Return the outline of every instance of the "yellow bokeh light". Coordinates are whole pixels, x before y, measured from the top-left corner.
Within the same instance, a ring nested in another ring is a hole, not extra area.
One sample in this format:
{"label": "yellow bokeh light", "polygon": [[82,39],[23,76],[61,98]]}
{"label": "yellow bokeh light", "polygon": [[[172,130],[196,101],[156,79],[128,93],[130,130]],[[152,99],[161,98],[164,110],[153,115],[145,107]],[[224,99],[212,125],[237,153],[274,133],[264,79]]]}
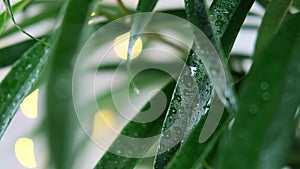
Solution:
{"label": "yellow bokeh light", "polygon": [[20,106],[21,109],[23,114],[28,118],[32,119],[36,119],[38,115],[38,96],[39,90],[37,89],[24,99]]}
{"label": "yellow bokeh light", "polygon": [[37,165],[34,152],[34,144],[32,140],[28,138],[20,138],[16,141],[15,146],[15,154],[20,164],[27,168],[36,168],[37,166]]}
{"label": "yellow bokeh light", "polygon": [[[124,60],[127,60],[127,56],[129,43],[130,37],[130,32],[128,32],[126,33],[121,35],[116,38],[114,42],[114,48],[115,54],[119,57]],[[141,52],[143,47],[143,43],[141,38],[138,38],[133,47],[132,52],[130,58],[131,59],[133,59],[140,55]]]}
{"label": "yellow bokeh light", "polygon": [[102,110],[98,112],[94,115],[93,128],[92,133],[92,137],[95,139],[99,139],[109,133],[105,133],[109,131],[110,131],[111,126],[114,126],[115,121],[115,117],[113,112],[109,110]]}

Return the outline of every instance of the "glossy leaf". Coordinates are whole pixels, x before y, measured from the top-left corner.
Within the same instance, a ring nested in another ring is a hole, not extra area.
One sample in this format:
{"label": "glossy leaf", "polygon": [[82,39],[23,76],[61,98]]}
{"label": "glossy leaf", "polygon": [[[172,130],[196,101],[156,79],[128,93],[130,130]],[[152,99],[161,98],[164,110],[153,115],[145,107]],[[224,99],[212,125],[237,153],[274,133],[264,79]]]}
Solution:
{"label": "glossy leaf", "polygon": [[210,8],[211,18],[211,22],[213,26],[214,24],[214,29],[216,33],[216,37],[220,40],[224,51],[225,57],[228,57],[236,38],[243,23],[250,9],[254,2],[254,0],[225,0],[227,1],[221,0],[214,0]]}
{"label": "glossy leaf", "polygon": [[[10,123],[24,98],[32,91],[34,90],[34,87],[38,80],[46,64],[47,59],[49,50],[49,48],[40,43],[37,43],[27,51],[13,67],[9,73],[1,83],[0,86],[0,127],[1,125],[0,132],[0,138],[2,137],[9,124]],[[46,41],[49,41],[49,38],[47,38]]]}
{"label": "glossy leaf", "polygon": [[[200,162],[204,161],[206,157],[205,153],[202,153],[203,150],[207,145],[214,146],[214,143],[209,141],[209,140],[202,145],[200,144],[196,135],[199,137],[201,131],[204,124],[204,122],[199,122],[195,128],[191,131],[191,133],[185,140],[180,148],[171,161],[168,166],[168,168],[189,168],[194,166],[191,164],[195,164],[197,167],[196,161]],[[226,15],[226,8],[234,9],[238,8],[237,12],[238,11],[242,11],[242,8],[244,11],[244,7],[243,5],[239,6],[239,3],[235,4],[228,7],[227,1],[214,1],[212,6],[211,9],[211,16],[217,16],[217,15],[217,14],[212,12],[217,6],[219,11],[214,11],[215,12],[219,12],[218,15],[220,15],[222,16],[214,18],[217,19],[224,19],[224,17],[227,22],[232,22],[234,16],[230,15]],[[205,30],[212,30],[208,27],[210,26],[207,22],[203,23],[199,23],[199,21],[196,21],[191,23],[198,24],[202,27],[202,31],[205,25],[207,25]],[[190,12],[192,16],[193,16],[194,11],[198,8],[193,8],[194,4],[190,4]],[[225,26],[226,27],[220,27],[220,32],[221,34],[227,31],[227,29],[232,29]],[[197,158],[194,158],[186,154],[201,154],[201,156]],[[233,47],[228,43],[223,43],[221,44],[227,48],[231,49]],[[240,21],[238,22],[243,23],[243,17],[239,17]],[[245,10],[243,15],[246,16],[247,14],[247,10]],[[197,20],[199,17],[194,16],[193,20]],[[236,28],[240,28],[241,24],[239,25],[235,25]],[[182,159],[179,161],[186,161],[186,163],[184,162],[178,162],[178,159]],[[224,12],[224,15],[221,14],[220,11],[222,11]],[[234,40],[235,38],[234,36],[230,37]],[[218,26],[224,26],[222,25],[215,25]],[[250,10],[250,7],[246,5]],[[212,21],[212,23],[213,23],[217,21]],[[216,41],[215,39],[216,43],[218,43],[217,39]],[[195,148],[195,147],[199,147],[200,148]],[[205,118],[206,120],[206,117],[202,117]],[[229,25],[231,24],[226,24]]]}
{"label": "glossy leaf", "polygon": [[255,56],[257,56],[257,52],[258,53],[262,51],[264,47],[268,45],[270,40],[274,37],[278,30],[282,22],[285,17],[290,5],[292,2],[292,0],[271,0],[269,4],[264,15],[259,31],[258,36],[256,43]]}
{"label": "glossy leaf", "polygon": [[80,41],[80,37],[84,25],[87,24],[86,16],[89,16],[88,9],[91,2],[90,0],[81,1],[75,0],[65,1],[66,7],[64,11],[64,16],[55,45],[52,51],[51,56],[49,59],[49,79],[46,91],[46,99],[47,103],[46,110],[46,115],[48,127],[47,129],[48,133],[48,139],[50,147],[50,156],[55,168],[62,169],[71,168],[73,161],[73,151],[72,147],[74,143],[75,131],[74,131],[77,125],[76,116],[72,100],[72,76],[73,68],[72,61],[75,57]]}
{"label": "glossy leaf", "polygon": [[[163,133],[167,131],[171,134],[166,134],[161,136],[157,153],[159,154],[155,158],[154,167],[160,169],[166,166],[180,147],[182,143],[178,141],[178,139],[182,140],[188,135],[190,131],[198,122],[206,112],[206,107],[210,99],[212,88],[203,63],[197,55],[192,51],[189,56],[187,62],[187,67],[184,67],[176,85],[167,115],[162,129]],[[203,31],[210,41],[214,43],[217,46],[207,13],[207,8],[205,2],[200,0],[188,0],[185,1],[187,17],[189,21]],[[172,131],[173,126],[179,126],[181,132],[179,133]],[[196,70],[196,72],[193,78],[192,70]],[[185,103],[192,102],[192,106]],[[166,150],[165,147],[172,147]],[[202,53],[199,49],[197,53]],[[181,113],[185,115],[176,115]],[[189,101],[193,99],[193,102]],[[199,39],[200,37],[195,38]],[[192,80],[185,80],[190,79]]]}
{"label": "glossy leaf", "polygon": [[[246,165],[248,169],[280,168],[284,165],[284,161],[286,157],[290,138],[292,137],[292,129],[295,123],[294,118],[296,110],[300,102],[300,97],[299,93],[300,89],[300,72],[299,68],[300,59],[299,55],[300,49],[298,44],[300,43],[300,23],[298,22],[300,18],[300,14],[296,14],[288,19],[279,30],[277,35],[271,40],[269,45],[265,47],[263,51],[258,54],[249,75],[242,85],[240,96],[239,109],[232,129],[227,140],[222,142],[219,161],[217,168],[223,169],[242,168]],[[269,64],[271,60],[273,64]]]}
{"label": "glossy leaf", "polygon": [[[118,155],[110,152],[118,148],[121,152],[123,147],[127,150],[129,146],[132,152],[138,152],[139,156],[143,156],[150,148],[154,143],[155,140],[150,140],[144,142],[143,146],[138,146],[132,143],[128,142],[122,140],[122,136],[120,135],[114,142],[95,167],[95,169],[104,169],[108,168],[115,169],[130,169],[135,167],[137,163],[142,159],[138,158],[131,158]],[[121,134],[130,137],[137,138],[147,138],[156,135],[160,133],[164,118],[165,118],[166,110],[165,110],[160,117],[153,121],[148,123],[139,123],[132,121],[128,123],[122,131]],[[165,86],[162,90],[165,94],[169,103],[170,97],[172,92],[174,88],[175,83],[171,81],[171,83]],[[135,118],[137,118],[143,114],[143,111],[149,108],[148,102],[141,111]],[[154,100],[161,97],[159,95],[156,95],[150,100]],[[122,145],[126,143],[126,145]]]}

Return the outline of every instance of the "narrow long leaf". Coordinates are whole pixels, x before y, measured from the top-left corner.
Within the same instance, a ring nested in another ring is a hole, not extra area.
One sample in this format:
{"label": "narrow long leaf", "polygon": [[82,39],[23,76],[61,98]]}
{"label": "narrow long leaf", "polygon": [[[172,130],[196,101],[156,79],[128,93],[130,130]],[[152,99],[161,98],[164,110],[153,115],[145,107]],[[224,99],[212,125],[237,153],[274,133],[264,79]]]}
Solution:
{"label": "narrow long leaf", "polygon": [[[0,123],[0,138],[2,137],[9,124],[10,123],[24,98],[32,91],[34,86],[42,72],[45,66],[49,50],[49,48],[40,43],[38,43],[29,49],[13,67],[9,73],[1,83],[0,86]],[[49,39],[45,39],[45,41],[49,41]]]}
{"label": "narrow long leaf", "polygon": [[[292,16],[284,23],[271,43],[262,51],[254,62],[252,69],[248,77],[243,84],[240,94],[239,110],[236,117],[235,122],[227,140],[221,144],[221,156],[217,168],[223,169],[242,168],[246,166],[248,169],[281,168],[287,155],[287,149],[291,139],[295,113],[300,101],[300,97],[299,93],[300,89],[300,72],[299,68],[300,59],[299,54],[300,50],[299,46],[300,40],[300,23],[298,22],[300,18],[300,13]],[[270,60],[273,60],[270,66]]]}
{"label": "narrow long leaf", "polygon": [[[234,4],[229,5],[230,1],[219,1],[213,1],[213,3],[210,10],[212,18],[211,24],[214,24],[213,28],[217,28],[217,38],[221,38],[227,32],[231,32],[231,30],[235,30],[235,32],[238,32],[242,24],[244,19],[248,12],[253,2],[240,3],[242,4],[240,6],[238,2]],[[167,168],[173,169],[176,168],[180,169],[181,168],[189,168],[193,167],[193,164],[201,162],[205,159],[208,152],[202,152],[206,149],[205,151],[210,151],[206,148],[209,144],[212,148],[215,142],[209,140],[202,144],[199,143],[198,138],[201,132],[204,125],[204,119],[206,119],[206,114],[200,121],[191,132],[191,134],[185,139],[180,148],[168,165]],[[226,42],[227,41],[222,41],[222,46],[227,49],[231,50],[232,46],[231,44]],[[226,25],[220,25],[216,24],[217,20],[227,21]],[[200,7],[195,8],[190,4],[191,12],[190,16],[194,14],[193,11]],[[234,29],[227,27],[236,21],[240,24],[234,25]],[[199,154],[198,158],[193,158],[188,154]],[[232,35],[230,41],[234,41],[235,37],[236,36]],[[214,134],[214,137],[217,137],[217,134]],[[229,10],[233,13],[228,13]],[[195,17],[196,20],[200,17]],[[203,26],[204,25],[198,25]]]}
{"label": "narrow long leaf", "polygon": [[[8,11],[4,11],[4,12],[0,14],[0,34],[2,34],[2,33],[9,22],[10,18]],[[23,0],[18,2],[12,6],[12,12],[15,13],[21,11],[25,7],[32,1],[30,0]]]}
{"label": "narrow long leaf", "polygon": [[0,49],[0,68],[3,67],[8,66],[14,63],[20,58],[21,58],[22,54],[26,52],[30,47],[34,45],[35,41],[31,40],[27,40],[29,41],[26,41],[16,44],[15,45]]}
{"label": "narrow long leaf", "polygon": [[[255,53],[259,53],[265,47],[263,46],[267,46],[271,39],[274,37],[278,30],[282,22],[285,17],[290,5],[292,2],[292,0],[271,0],[267,8],[260,27],[257,40],[256,43]],[[257,56],[257,54],[254,55]]]}
{"label": "narrow long leaf", "polygon": [[214,30],[216,31],[216,36],[221,42],[224,51],[225,57],[228,57],[231,50],[233,46],[234,42],[243,23],[250,9],[254,2],[254,0],[225,0],[227,1],[221,0],[214,0],[210,8],[211,18],[212,25],[214,26]]}
{"label": "narrow long leaf", "polygon": [[[137,163],[142,159],[140,158],[133,158],[121,156],[113,153],[111,151],[115,152],[116,148],[124,153],[127,154],[130,153],[122,151],[122,148],[127,150],[130,149],[131,153],[138,153],[138,155],[142,157],[150,148],[156,140],[145,140],[142,146],[138,146],[133,142],[124,141],[121,135],[125,135],[129,137],[137,138],[147,138],[159,134],[166,114],[166,109],[160,117],[153,121],[148,123],[139,123],[132,121],[128,123],[122,131],[121,134],[114,142],[95,167],[95,169],[104,169],[108,168],[113,169],[130,169],[135,167]],[[165,94],[169,103],[171,94],[174,88],[175,83],[171,81],[171,83],[165,86],[162,90]],[[150,105],[146,104],[139,114],[134,118],[137,118],[144,113],[143,111],[148,109]],[[161,97],[157,95],[150,100],[155,100]]]}
{"label": "narrow long leaf", "polygon": [[67,6],[58,37],[50,58],[49,77],[49,81],[47,87],[46,100],[47,102],[46,113],[48,128],[48,136],[50,147],[50,154],[56,169],[62,169],[71,168],[73,161],[72,147],[75,133],[74,128],[77,125],[76,120],[76,116],[72,100],[72,74],[73,70],[72,59],[76,57],[77,48],[80,42],[80,35],[85,24],[87,24],[86,20],[86,16],[88,16],[88,10],[91,0],[80,1],[76,0],[70,0],[65,2]]}
{"label": "narrow long leaf", "polygon": [[[158,154],[155,159],[155,168],[164,168],[169,162],[180,147],[182,143],[178,142],[177,145],[174,145],[166,151],[164,147],[174,144],[173,142],[177,141],[175,138],[184,139],[189,133],[192,128],[197,124],[200,119],[206,112],[206,107],[209,101],[211,94],[212,88],[203,63],[197,55],[192,51],[188,58],[187,65],[191,68],[183,68],[182,72],[178,80],[178,82],[173,94],[173,99],[171,100],[170,107],[167,114],[162,131],[165,132],[169,130],[170,134],[165,134],[161,136],[160,143],[158,150]],[[216,42],[208,16],[207,8],[205,2],[200,0],[188,0],[185,1],[187,17],[189,21],[195,25],[205,33],[209,40],[217,47],[217,42]],[[169,129],[176,125],[180,126],[181,132],[177,133]],[[198,71],[193,77],[191,77],[192,73],[191,72],[193,69]],[[178,116],[177,113],[181,111],[183,112],[184,116]],[[197,49],[197,54],[202,53],[207,53],[201,51]],[[187,104],[185,102],[192,102],[189,100],[193,100],[192,105]],[[196,78],[193,80],[187,81],[188,78]],[[200,36],[195,39],[200,39]],[[175,123],[181,123],[179,125]],[[188,105],[189,108],[185,107]],[[197,34],[194,36],[198,36]]]}
{"label": "narrow long leaf", "polygon": [[137,12],[149,12],[153,11],[154,8],[158,1],[159,0],[139,0],[139,2],[137,8]]}

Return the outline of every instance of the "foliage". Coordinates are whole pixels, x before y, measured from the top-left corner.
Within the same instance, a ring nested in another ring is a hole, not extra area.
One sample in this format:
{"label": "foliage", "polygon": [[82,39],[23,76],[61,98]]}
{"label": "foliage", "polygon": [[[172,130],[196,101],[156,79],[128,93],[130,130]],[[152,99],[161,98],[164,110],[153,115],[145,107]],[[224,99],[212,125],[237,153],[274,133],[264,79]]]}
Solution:
{"label": "foliage", "polygon": [[[128,87],[138,93],[139,86],[154,86],[160,82],[165,82],[160,86],[166,97],[167,103],[163,113],[154,121],[143,124],[135,121],[146,113],[152,103],[160,99],[159,93],[148,100],[144,99],[144,105],[121,130],[108,149],[95,165],[94,169],[134,168],[145,162],[149,168],[166,169],[213,169],[234,169],[238,168],[253,169],[278,169],[288,166],[294,169],[300,168],[299,132],[300,80],[300,24],[299,1],[283,0],[266,1],[262,0],[213,0],[210,6],[203,0],[184,0],[185,6],[180,9],[155,10],[159,1],[139,0],[136,9],[129,8],[120,0],[115,5],[109,5],[97,0],[72,0],[51,2],[47,1],[27,0],[11,4],[9,0],[3,0],[3,5],[8,9],[0,14],[0,41],[21,32],[30,39],[17,41],[0,48],[0,70],[9,67],[10,71],[0,83],[0,140],[4,134],[10,135],[7,129],[25,97],[38,88],[45,88],[45,118],[40,127],[47,139],[49,146],[49,165],[44,168],[54,167],[58,169],[75,168],[75,162],[88,142],[87,135],[78,136],[82,129],[77,119],[72,81],[74,73],[75,61],[84,45],[96,31],[118,18],[131,14],[156,11],[177,16],[188,21],[201,30],[211,43],[223,64],[225,75],[229,81],[222,101],[222,84],[216,83],[212,71],[206,67],[212,54],[199,55],[206,53],[199,41],[200,35],[195,32],[194,48],[187,53],[181,52],[180,54],[187,67],[196,69],[194,85],[198,91],[185,86],[192,73],[190,69],[172,62],[154,62],[154,64],[180,68],[177,79],[171,79],[162,72],[150,70],[134,77]],[[137,15],[132,21],[132,25],[128,30],[132,35],[129,40],[126,64],[110,63],[90,68],[98,74],[105,73],[113,73],[118,67],[127,72],[129,76],[139,62],[130,58],[135,44],[144,32],[151,19]],[[145,158],[125,157],[113,152],[123,139],[123,135],[139,138],[144,138],[159,135],[158,139],[150,141],[141,147],[129,144],[132,150],[139,151],[139,155]],[[258,32],[253,56],[246,56],[241,53],[234,53],[232,49],[240,32],[250,29]],[[104,93],[96,93],[97,102],[104,107],[112,107],[114,99],[111,90]],[[44,20],[54,24],[53,28],[44,32],[37,37],[26,31],[30,27],[39,27]],[[233,62],[238,63],[241,68],[247,59],[254,63],[249,71],[235,70]],[[262,22],[259,26],[247,25],[245,19],[251,17],[261,18]],[[256,3],[266,10],[263,16],[249,10]],[[156,38],[180,51],[182,47],[161,37]],[[165,145],[179,137],[181,141],[167,150],[163,151]],[[169,131],[176,120],[181,121],[180,130]],[[202,134],[207,125],[211,125],[210,135],[203,138]],[[26,12],[36,8],[41,8],[36,14],[27,16]],[[156,149],[155,157],[146,158],[146,154]],[[178,106],[178,103],[190,103],[188,109]],[[122,84],[118,92],[127,91],[126,84]],[[110,38],[103,35],[99,40],[100,44]],[[87,100],[85,107],[88,112],[92,101]],[[18,15],[26,17],[20,20],[13,17]],[[183,91],[190,93],[189,97],[182,95]],[[153,64],[150,60],[143,60],[147,64]],[[130,97],[138,97],[131,92]],[[97,18],[105,19],[97,22]],[[149,41],[142,45],[150,45]],[[183,115],[179,115],[184,108]],[[87,113],[87,119],[91,116]]]}

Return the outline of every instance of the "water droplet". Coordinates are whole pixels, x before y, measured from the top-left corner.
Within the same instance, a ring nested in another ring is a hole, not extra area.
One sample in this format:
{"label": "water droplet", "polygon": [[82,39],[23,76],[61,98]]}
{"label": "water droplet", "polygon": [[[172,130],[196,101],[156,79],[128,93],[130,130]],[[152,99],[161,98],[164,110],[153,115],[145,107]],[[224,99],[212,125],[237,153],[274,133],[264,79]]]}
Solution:
{"label": "water droplet", "polygon": [[262,99],[266,101],[269,100],[270,100],[271,96],[272,95],[268,92],[264,92],[262,95]]}
{"label": "water droplet", "polygon": [[253,114],[257,113],[259,109],[257,105],[253,104],[249,107],[249,112]]}
{"label": "water droplet", "polygon": [[173,128],[176,135],[181,135],[182,133],[182,131],[180,127],[176,126],[174,127]]}
{"label": "water droplet", "polygon": [[262,90],[266,90],[269,86],[269,84],[268,83],[264,81],[264,82],[261,83],[260,86]]}
{"label": "water droplet", "polygon": [[161,143],[159,146],[160,151],[161,150],[164,150],[165,149],[165,145]]}
{"label": "water droplet", "polygon": [[11,95],[9,94],[7,94],[7,98],[10,99],[11,97]]}
{"label": "water droplet", "polygon": [[33,66],[30,64],[28,64],[25,69],[27,70],[31,68]]}
{"label": "water droplet", "polygon": [[171,133],[168,129],[166,132],[164,132],[163,136],[168,139],[171,137]]}
{"label": "water droplet", "polygon": [[195,75],[197,71],[197,67],[190,67],[191,72],[191,76],[194,76]]}
{"label": "water droplet", "polygon": [[294,83],[296,80],[294,76],[290,75],[288,76],[287,77],[286,82],[289,84]]}
{"label": "water droplet", "polygon": [[121,154],[123,152],[121,150],[117,150],[117,154]]}

